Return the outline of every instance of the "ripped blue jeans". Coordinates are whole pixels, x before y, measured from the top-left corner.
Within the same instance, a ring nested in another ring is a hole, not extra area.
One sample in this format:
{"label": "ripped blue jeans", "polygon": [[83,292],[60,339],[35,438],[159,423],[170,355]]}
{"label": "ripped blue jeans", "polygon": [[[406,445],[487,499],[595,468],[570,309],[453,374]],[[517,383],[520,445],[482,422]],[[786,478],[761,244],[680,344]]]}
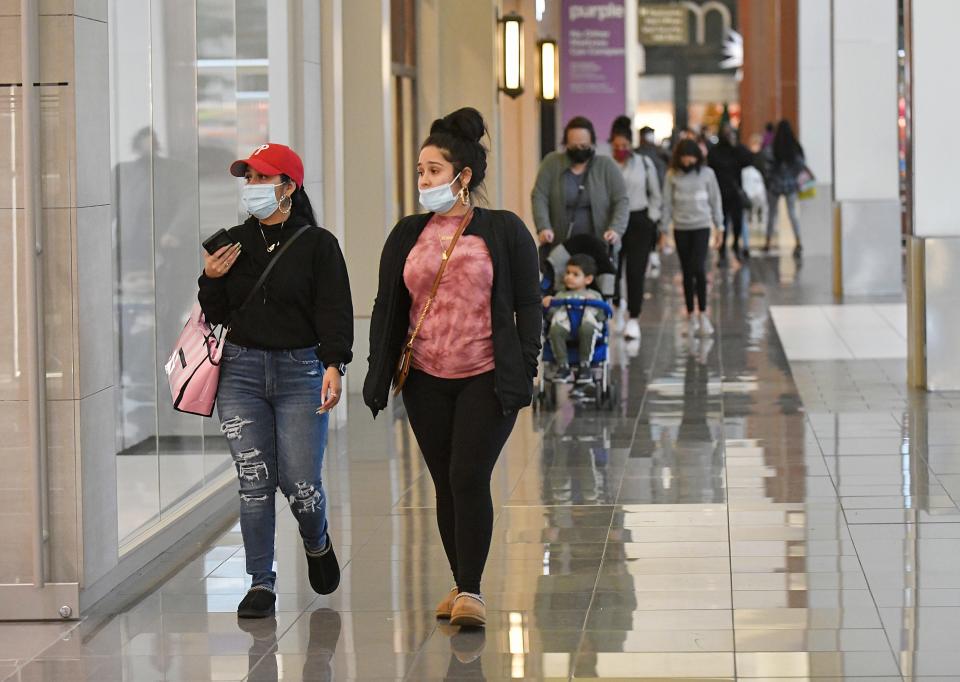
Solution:
{"label": "ripped blue jeans", "polygon": [[275,586],[276,574],[273,569],[276,520],[275,491],[279,486],[298,522],[305,547],[310,551],[321,551],[327,544],[326,498],[322,485],[321,472],[328,427],[328,414],[318,415],[324,369],[311,348],[275,351],[268,351],[242,347],[227,341],[224,346],[217,402],[222,432],[226,437],[240,482],[240,522],[246,558],[246,570],[252,577],[252,585]]}

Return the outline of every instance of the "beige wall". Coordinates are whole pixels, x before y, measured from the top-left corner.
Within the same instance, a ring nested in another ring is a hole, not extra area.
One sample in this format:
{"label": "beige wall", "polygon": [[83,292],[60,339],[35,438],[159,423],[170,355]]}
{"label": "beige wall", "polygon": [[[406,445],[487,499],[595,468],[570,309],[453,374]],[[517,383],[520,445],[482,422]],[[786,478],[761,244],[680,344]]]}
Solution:
{"label": "beige wall", "polygon": [[530,229],[534,230],[530,197],[539,164],[540,131],[539,102],[537,98],[537,70],[539,61],[537,51],[537,25],[535,11],[536,0],[503,0],[503,14],[513,11],[524,17],[525,77],[525,92],[516,99],[500,94],[500,164],[503,183],[501,206],[518,214]]}
{"label": "beige wall", "polygon": [[497,81],[497,2],[493,0],[422,0],[418,5],[418,101],[421,139],[425,137],[433,120],[462,107],[475,107],[483,116],[489,129],[491,150],[486,181],[486,193],[490,206],[500,207],[502,178],[500,169],[502,163]]}

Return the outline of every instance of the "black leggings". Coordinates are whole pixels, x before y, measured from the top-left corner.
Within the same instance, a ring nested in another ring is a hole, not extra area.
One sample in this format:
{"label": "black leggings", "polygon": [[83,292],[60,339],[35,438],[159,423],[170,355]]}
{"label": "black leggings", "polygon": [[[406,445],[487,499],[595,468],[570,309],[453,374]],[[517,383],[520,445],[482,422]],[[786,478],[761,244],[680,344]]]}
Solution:
{"label": "black leggings", "polygon": [[683,285],[686,308],[689,314],[694,312],[694,294],[696,294],[700,312],[706,311],[707,305],[707,295],[706,262],[709,249],[710,227],[691,230],[675,230],[674,235],[683,275]]}
{"label": "black leggings", "polygon": [[415,370],[410,373],[403,389],[403,397],[408,417],[435,486],[438,524],[445,552],[458,588],[464,592],[480,593],[480,583],[492,536],[493,512],[490,484],[493,468],[517,418],[516,412],[504,415],[494,389],[494,372],[462,379],[443,379]]}
{"label": "black leggings", "polygon": [[626,271],[628,312],[630,317],[635,318],[641,314],[644,295],[644,286],[647,266],[652,247],[656,244],[657,232],[656,224],[648,216],[648,210],[630,212],[628,226],[622,241],[623,247],[620,252],[615,292],[615,299],[619,300],[622,274]]}
{"label": "black leggings", "polygon": [[724,216],[723,239],[721,253],[726,251],[728,233],[732,232],[732,247],[735,255],[739,256],[739,246],[743,225],[743,219],[744,209],[743,204],[739,196],[734,195],[723,198],[723,212]]}

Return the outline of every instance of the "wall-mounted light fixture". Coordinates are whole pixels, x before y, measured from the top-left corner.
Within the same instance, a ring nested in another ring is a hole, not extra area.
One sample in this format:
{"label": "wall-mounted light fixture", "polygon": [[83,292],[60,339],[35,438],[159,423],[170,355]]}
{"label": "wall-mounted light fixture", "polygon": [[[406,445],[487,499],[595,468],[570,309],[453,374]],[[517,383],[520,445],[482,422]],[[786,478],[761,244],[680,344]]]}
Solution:
{"label": "wall-mounted light fixture", "polygon": [[511,13],[504,16],[498,20],[500,31],[500,90],[509,96],[515,98],[524,92],[523,23],[523,18],[517,14]]}
{"label": "wall-mounted light fixture", "polygon": [[539,61],[539,98],[543,101],[555,101],[558,95],[559,83],[559,63],[557,51],[557,42],[553,40],[543,40],[538,43]]}

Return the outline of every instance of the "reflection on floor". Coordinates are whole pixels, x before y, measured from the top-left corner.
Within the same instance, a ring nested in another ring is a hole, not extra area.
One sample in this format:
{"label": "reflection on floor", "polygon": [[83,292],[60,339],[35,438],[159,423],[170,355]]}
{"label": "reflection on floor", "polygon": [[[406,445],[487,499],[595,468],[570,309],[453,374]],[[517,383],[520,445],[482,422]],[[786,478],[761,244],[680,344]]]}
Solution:
{"label": "reflection on floor", "polygon": [[[284,509],[278,534],[279,612],[272,620],[239,625],[233,612],[247,584],[239,532],[235,526],[151,592],[130,594],[131,603],[69,629],[58,623],[45,650],[0,635],[0,670],[27,680],[224,680],[683,679],[960,680],[960,570],[960,426],[952,419],[955,396],[910,394],[892,366],[883,381],[900,382],[898,394],[867,404],[884,382],[865,383],[856,400],[818,364],[802,366],[804,390],[817,398],[816,412],[806,407],[769,314],[771,305],[829,302],[828,263],[754,258],[747,267],[714,274],[716,340],[691,342],[679,332],[679,277],[666,268],[644,310],[642,347],[617,347],[615,379],[621,386],[619,406],[611,413],[568,401],[562,388],[558,408],[550,413],[524,411],[492,482],[498,520],[484,587],[491,611],[487,632],[458,631],[435,621],[431,611],[450,583],[433,517],[433,491],[401,410],[372,422],[353,404],[349,428],[332,441],[326,467],[332,532],[345,565],[342,586],[334,596],[313,595],[292,516]],[[842,367],[851,376],[865,377],[863,367],[855,358]]]}

